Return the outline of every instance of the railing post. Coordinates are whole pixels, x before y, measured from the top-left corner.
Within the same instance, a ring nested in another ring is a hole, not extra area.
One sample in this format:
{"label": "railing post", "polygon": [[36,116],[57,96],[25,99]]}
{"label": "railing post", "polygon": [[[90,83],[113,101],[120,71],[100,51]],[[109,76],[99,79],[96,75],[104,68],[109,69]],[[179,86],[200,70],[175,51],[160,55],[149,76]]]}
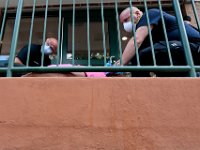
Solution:
{"label": "railing post", "polygon": [[184,24],[182,15],[180,7],[180,5],[179,1],[175,0],[173,0],[173,3],[174,7],[177,20],[178,24],[181,37],[183,46],[184,48],[185,53],[186,57],[187,64],[191,67],[190,72],[189,72],[191,77],[196,77],[196,74],[193,61],[192,56],[191,50],[190,49],[189,42],[187,36],[186,30]]}
{"label": "railing post", "polygon": [[118,42],[120,57],[120,65],[122,66],[123,65],[122,54],[122,48],[121,39],[120,26],[119,19],[118,4],[118,0],[115,0],[115,13],[116,17],[115,15],[116,19],[117,30]]}
{"label": "railing post", "polygon": [[195,18],[197,25],[198,29],[200,30],[200,21],[199,21],[197,9],[196,9],[194,0],[192,0],[191,4],[192,2],[192,6]]}
{"label": "railing post", "polygon": [[[2,26],[2,11],[0,7],[0,30]],[[0,53],[1,55],[2,42],[1,37],[0,40]]]}
{"label": "railing post", "polygon": [[[44,45],[46,41],[46,37],[47,25],[48,14],[48,10],[49,0],[46,0],[45,7],[45,13],[44,22],[43,35],[43,40],[42,45]],[[41,61],[41,67],[45,66],[44,65],[44,52],[42,52]],[[44,50],[44,47],[43,48]]]}
{"label": "railing post", "polygon": [[87,38],[88,52],[88,66],[91,66],[91,59],[90,61],[91,55],[91,50],[90,35],[90,12],[89,7],[90,9],[90,3],[89,2],[91,1],[87,0],[86,3],[87,1]]}
{"label": "railing post", "polygon": [[62,23],[62,5],[63,1],[61,0],[59,2],[59,15],[58,19],[59,17],[58,30],[58,40],[57,55],[57,65],[61,64],[60,63],[61,51],[60,48],[61,50],[61,44],[63,44],[62,40],[61,42],[62,38],[61,40],[61,35],[62,29],[61,31]]}
{"label": "railing post", "polygon": [[2,16],[2,11],[0,7],[0,26],[1,28]]}
{"label": "railing post", "polygon": [[4,9],[5,7],[4,12],[2,16],[2,11],[0,10],[1,15],[0,16],[0,55],[1,53],[2,40],[3,36],[4,30],[6,19],[7,12],[10,1],[11,0],[7,0],[5,4],[5,5]]}
{"label": "railing post", "polygon": [[11,70],[13,66],[14,62],[15,54],[17,45],[19,30],[20,25],[21,17],[23,6],[23,0],[19,0],[18,3],[17,11],[16,16],[14,28],[12,40],[11,45],[9,60],[8,68],[7,73],[7,77],[11,77],[12,76],[12,72]]}
{"label": "railing post", "polygon": [[73,14],[72,19],[72,63],[74,66],[75,62],[75,20],[76,10],[75,12],[76,6],[76,2],[77,1],[73,0],[73,12],[72,16]]}

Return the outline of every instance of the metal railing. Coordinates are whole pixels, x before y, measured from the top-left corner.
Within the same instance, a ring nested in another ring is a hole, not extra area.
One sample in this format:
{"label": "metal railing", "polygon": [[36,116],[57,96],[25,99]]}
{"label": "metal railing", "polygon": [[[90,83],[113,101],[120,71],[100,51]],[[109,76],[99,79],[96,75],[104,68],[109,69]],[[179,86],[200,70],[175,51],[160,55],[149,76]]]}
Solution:
{"label": "metal railing", "polygon": [[[119,57],[121,65],[123,63],[122,56],[123,49],[122,48],[121,34],[119,16],[120,11],[126,6],[132,8],[133,4],[137,6],[134,2],[134,0],[129,0],[129,2],[125,2],[121,5],[123,3],[116,0],[108,4],[103,0],[99,1],[98,5],[93,6],[89,0],[86,0],[85,7],[81,8],[86,10],[87,16],[86,22],[87,26],[87,65],[85,66],[59,67],[57,66],[61,63],[62,51],[60,50],[63,44],[63,33],[61,29],[63,26],[63,18],[65,10],[71,10],[72,38],[72,65],[75,65],[76,53],[75,41],[76,19],[76,14],[78,5],[75,0],[72,0],[71,4],[67,5],[63,4],[63,0],[59,0],[59,3],[53,7],[49,3],[50,0],[46,0],[45,6],[37,7],[37,0],[33,0],[32,7],[24,7],[24,0],[18,0],[18,3],[16,9],[9,9],[10,0],[6,0],[3,8],[1,5],[2,14],[2,18],[0,31],[0,41],[4,41],[5,30],[8,11],[14,15],[16,12],[15,20],[12,37],[10,45],[9,57],[8,66],[0,68],[0,73],[6,73],[6,77],[12,77],[13,73],[20,72],[39,72],[43,73],[52,72],[108,72],[132,72],[136,71],[138,72],[147,71],[152,72],[156,71],[167,72],[183,72],[188,73],[188,76],[192,77],[196,77],[196,73],[200,71],[200,66],[194,65],[189,43],[186,32],[180,7],[180,2],[176,0],[173,0],[167,4],[174,7],[171,8],[176,16],[182,42],[185,53],[186,59],[186,65],[173,65],[173,59],[171,55],[170,48],[168,40],[166,28],[165,21],[162,14],[163,10],[163,1],[159,0],[153,3],[155,4],[154,8],[158,8],[160,10],[161,18],[168,50],[168,55],[170,64],[162,66],[156,64],[156,58],[153,43],[148,15],[147,14],[148,26],[148,30],[150,37],[150,43],[152,50],[153,65],[144,66],[140,64],[140,60],[139,53],[137,46],[135,46],[136,51],[136,55],[137,65],[119,66],[105,66],[108,60],[106,57],[107,52],[106,45],[105,18],[105,12],[108,8],[112,11],[113,17],[115,20],[115,26],[117,33],[117,38],[110,35],[110,38],[115,38],[118,49],[115,50],[118,55],[115,57]],[[45,44],[47,25],[48,14],[50,9],[53,9],[58,19],[58,31],[57,29],[58,45],[55,65],[58,67],[48,67],[43,65],[44,59],[44,53],[42,53],[41,58],[41,66],[29,66],[30,54],[30,46],[33,41],[32,36],[34,25],[35,18],[36,8],[40,8],[44,13],[44,22],[42,44]],[[90,29],[91,15],[91,7],[99,10],[101,18],[100,22],[102,27],[101,32],[102,36],[103,58],[103,64],[100,66],[91,65],[91,33]],[[20,22],[24,13],[28,12],[32,14],[28,16],[30,16],[31,20],[31,24],[29,34],[28,45],[28,55],[26,65],[19,67],[14,66],[14,59],[17,52],[18,37],[20,30]],[[191,0],[191,2],[198,30],[200,29],[199,19],[197,9],[194,0]],[[146,14],[150,6],[149,1],[145,0],[140,2],[143,6],[142,8]],[[134,21],[134,17],[131,15],[132,21]],[[133,36],[135,33],[135,29],[133,29]],[[134,36],[134,42],[136,40]]]}

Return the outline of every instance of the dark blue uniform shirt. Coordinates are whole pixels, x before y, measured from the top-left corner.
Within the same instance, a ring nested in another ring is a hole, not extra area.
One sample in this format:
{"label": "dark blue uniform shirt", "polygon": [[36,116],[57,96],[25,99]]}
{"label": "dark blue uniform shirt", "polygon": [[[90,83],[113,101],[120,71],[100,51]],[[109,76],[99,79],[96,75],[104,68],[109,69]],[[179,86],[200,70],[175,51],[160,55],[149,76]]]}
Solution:
{"label": "dark blue uniform shirt", "polygon": [[[159,41],[165,41],[164,33],[160,11],[159,9],[151,9],[147,11],[149,12],[148,13],[150,25],[153,25],[152,35],[153,43],[157,43]],[[177,22],[176,17],[165,12],[163,12],[164,21],[165,21],[166,30],[169,42],[171,40],[181,40],[180,34]],[[187,34],[189,41],[200,41],[200,32],[192,27],[192,26],[186,23],[185,22],[185,26]],[[139,27],[143,26],[147,26],[148,25],[147,22],[146,14],[145,12],[136,26],[136,31]],[[140,48],[141,49],[145,48],[150,46],[150,43],[149,36],[148,36],[143,43]]]}

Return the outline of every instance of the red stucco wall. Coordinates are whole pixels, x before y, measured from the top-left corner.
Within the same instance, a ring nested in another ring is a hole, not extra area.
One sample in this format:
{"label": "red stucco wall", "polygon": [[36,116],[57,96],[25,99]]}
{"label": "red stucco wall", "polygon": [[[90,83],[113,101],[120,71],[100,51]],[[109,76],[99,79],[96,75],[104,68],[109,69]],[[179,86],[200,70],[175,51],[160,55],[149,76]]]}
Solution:
{"label": "red stucco wall", "polygon": [[75,150],[198,150],[200,146],[200,79],[184,78],[145,78],[110,78],[100,79],[78,78],[16,78],[6,79],[0,78],[0,86],[0,150]]}

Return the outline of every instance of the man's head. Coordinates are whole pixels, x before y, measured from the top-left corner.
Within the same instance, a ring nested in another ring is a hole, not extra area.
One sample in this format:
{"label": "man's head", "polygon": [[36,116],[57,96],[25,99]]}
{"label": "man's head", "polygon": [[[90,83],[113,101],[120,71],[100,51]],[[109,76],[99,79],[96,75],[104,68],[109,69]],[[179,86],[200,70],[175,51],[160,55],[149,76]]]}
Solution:
{"label": "man's head", "polygon": [[[130,11],[131,13],[131,8],[129,7],[127,8],[121,12],[120,17],[120,22],[123,23],[129,21],[131,21],[131,15]],[[134,22],[136,25],[138,21],[139,21],[143,14],[142,10],[141,12],[137,7],[132,7],[132,13],[134,18]]]}
{"label": "man's head", "polygon": [[[137,24],[142,16],[143,14],[142,10],[141,12],[137,7],[133,7],[131,8],[129,7],[127,8],[121,12],[120,17],[120,22],[123,23],[124,27],[127,32],[131,32],[132,31],[132,27],[130,26],[132,26],[131,17],[133,16],[134,25],[135,24]],[[131,9],[132,11],[132,16],[131,13]]]}
{"label": "man's head", "polygon": [[53,54],[56,54],[58,45],[58,43],[57,39],[53,38],[47,38],[46,43],[49,47],[50,45],[50,47],[52,50]]}

